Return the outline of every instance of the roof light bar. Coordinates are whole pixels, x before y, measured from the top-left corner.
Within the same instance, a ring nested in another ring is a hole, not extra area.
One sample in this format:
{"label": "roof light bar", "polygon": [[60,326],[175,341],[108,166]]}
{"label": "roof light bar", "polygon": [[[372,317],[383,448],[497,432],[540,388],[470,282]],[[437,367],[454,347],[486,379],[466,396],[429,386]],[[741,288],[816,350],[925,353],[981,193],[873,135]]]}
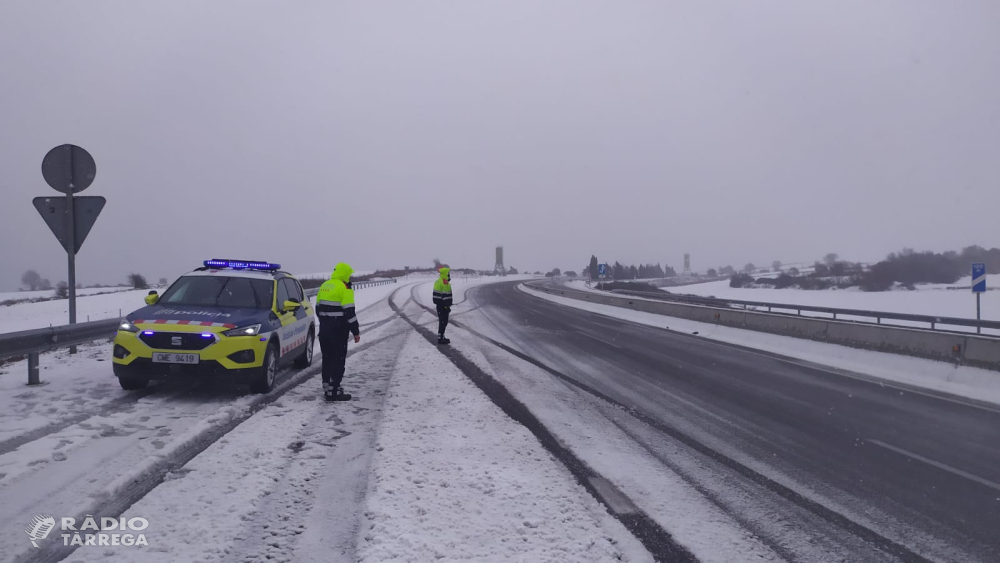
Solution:
{"label": "roof light bar", "polygon": [[212,259],[203,261],[204,266],[210,268],[228,268],[240,270],[245,269],[273,271],[281,269],[280,264],[274,264],[262,261],[248,261],[238,260]]}

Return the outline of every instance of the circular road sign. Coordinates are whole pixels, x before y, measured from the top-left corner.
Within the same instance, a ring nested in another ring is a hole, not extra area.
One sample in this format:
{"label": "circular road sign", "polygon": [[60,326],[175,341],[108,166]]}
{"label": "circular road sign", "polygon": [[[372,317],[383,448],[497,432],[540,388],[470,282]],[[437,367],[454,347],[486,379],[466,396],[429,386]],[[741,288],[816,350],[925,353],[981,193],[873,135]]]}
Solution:
{"label": "circular road sign", "polygon": [[66,144],[51,149],[44,158],[42,164],[42,174],[46,182],[55,190],[68,194],[81,192],[91,185],[96,175],[96,164],[92,156],[84,149],[76,145]]}

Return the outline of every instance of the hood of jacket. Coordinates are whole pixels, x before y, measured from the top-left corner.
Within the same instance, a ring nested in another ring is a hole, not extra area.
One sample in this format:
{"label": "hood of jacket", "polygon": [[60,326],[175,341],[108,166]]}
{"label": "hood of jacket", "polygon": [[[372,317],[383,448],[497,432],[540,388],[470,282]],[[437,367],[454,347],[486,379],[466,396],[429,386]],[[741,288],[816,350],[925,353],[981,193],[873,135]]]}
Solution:
{"label": "hood of jacket", "polygon": [[346,284],[350,280],[353,270],[347,263],[337,263],[331,275],[331,279],[342,281]]}

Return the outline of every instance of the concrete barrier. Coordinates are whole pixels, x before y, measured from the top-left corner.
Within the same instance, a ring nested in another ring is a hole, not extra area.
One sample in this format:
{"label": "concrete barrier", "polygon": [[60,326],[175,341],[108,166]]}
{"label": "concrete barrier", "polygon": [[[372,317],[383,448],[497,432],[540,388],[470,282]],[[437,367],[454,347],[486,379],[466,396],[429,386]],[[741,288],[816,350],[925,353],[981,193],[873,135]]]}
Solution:
{"label": "concrete barrier", "polygon": [[679,318],[826,342],[877,351],[901,354],[970,365],[1000,371],[1000,338],[835,320],[823,318],[795,316],[642,299],[627,296],[554,288],[531,284],[531,289],[569,298]]}

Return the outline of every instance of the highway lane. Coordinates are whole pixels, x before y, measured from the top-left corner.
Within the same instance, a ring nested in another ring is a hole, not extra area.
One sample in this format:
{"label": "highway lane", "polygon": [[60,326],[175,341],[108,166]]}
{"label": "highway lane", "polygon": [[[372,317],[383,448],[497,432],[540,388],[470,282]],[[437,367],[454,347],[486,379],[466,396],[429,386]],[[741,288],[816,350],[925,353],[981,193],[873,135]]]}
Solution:
{"label": "highway lane", "polygon": [[[551,303],[520,293],[512,283],[486,285],[472,290],[469,298],[480,320],[471,325],[488,325],[497,339],[610,398],[680,432],[842,516],[843,522],[824,516],[831,527],[869,529],[931,560],[1000,561],[1000,453],[995,442],[1000,433],[1000,412],[841,376],[821,369],[687,335],[638,325]],[[871,558],[860,553],[857,561]]]}

